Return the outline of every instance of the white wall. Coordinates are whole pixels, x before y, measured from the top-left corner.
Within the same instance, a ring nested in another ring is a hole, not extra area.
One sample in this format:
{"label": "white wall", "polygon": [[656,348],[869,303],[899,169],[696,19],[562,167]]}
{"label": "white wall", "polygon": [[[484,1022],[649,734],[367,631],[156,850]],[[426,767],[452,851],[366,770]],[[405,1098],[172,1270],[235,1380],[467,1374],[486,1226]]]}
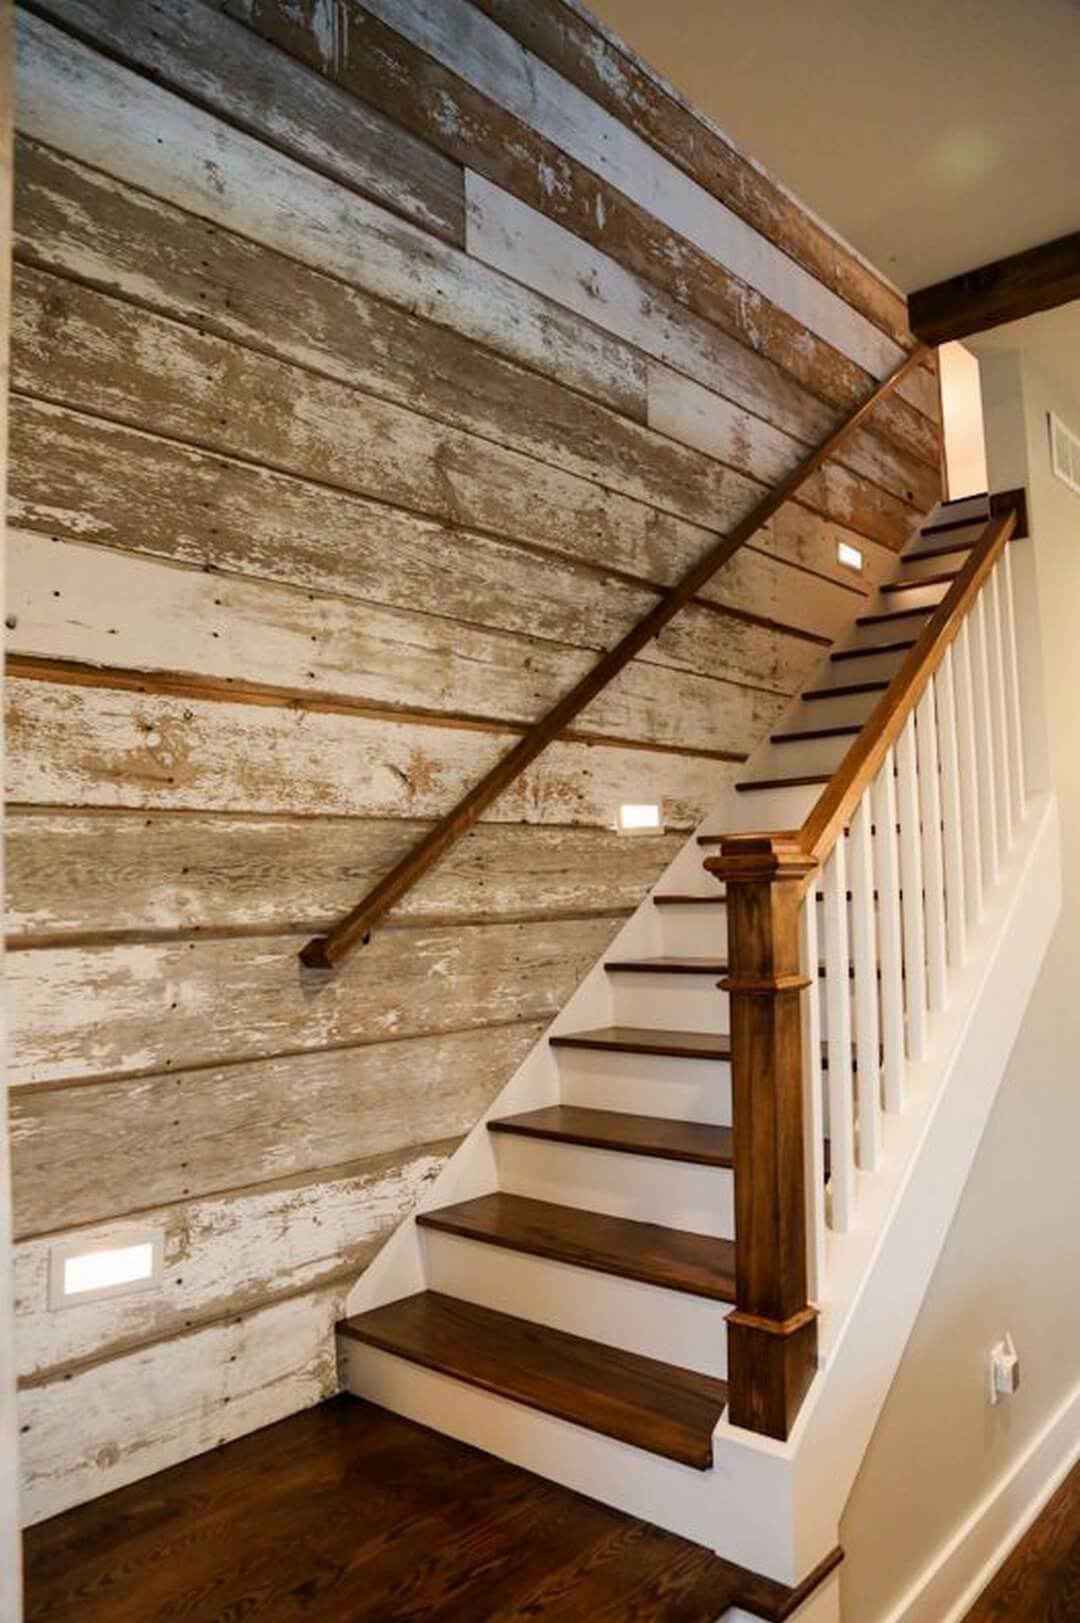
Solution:
{"label": "white wall", "polygon": [[939,351],[939,367],[948,497],[956,499],[987,491],[988,483],[983,411],[978,360],[969,348],[958,342],[942,345]]}
{"label": "white wall", "polygon": [[[0,1022],[0,1623],[15,1623],[21,1613],[17,1500],[17,1473],[11,1262],[11,1204],[8,1147],[8,1117],[5,1054],[3,1050],[4,1023]],[[0,556],[3,551],[6,506],[8,333],[9,328],[11,229],[11,7],[0,0]],[[3,580],[0,572],[0,619],[3,614]],[[3,946],[0,938],[0,975],[3,969]],[[3,739],[0,733],[0,769],[3,761]],[[0,808],[0,835],[3,830],[3,812]],[[2,849],[0,845],[0,877],[2,881]]]}
{"label": "white wall", "polygon": [[[1080,1380],[1080,980],[1080,634],[1080,499],[1050,475],[1045,413],[1052,408],[1069,423],[1080,424],[1080,382],[1071,400],[1021,354],[993,353],[982,360],[991,489],[1028,484],[1034,540],[1013,544],[1019,589],[1030,591],[1029,564],[1034,565],[1036,626],[1047,695],[1047,748],[1033,737],[1031,768],[1037,778],[1051,777],[1060,800],[1064,867],[1064,908],[976,1162],[905,1356],[842,1520],[844,1613],[845,1623],[880,1623],[1001,1478],[1010,1472]],[[987,1349],[1008,1329],[1014,1336],[1021,1359],[1022,1383],[1016,1396],[991,1409],[986,1396]]]}

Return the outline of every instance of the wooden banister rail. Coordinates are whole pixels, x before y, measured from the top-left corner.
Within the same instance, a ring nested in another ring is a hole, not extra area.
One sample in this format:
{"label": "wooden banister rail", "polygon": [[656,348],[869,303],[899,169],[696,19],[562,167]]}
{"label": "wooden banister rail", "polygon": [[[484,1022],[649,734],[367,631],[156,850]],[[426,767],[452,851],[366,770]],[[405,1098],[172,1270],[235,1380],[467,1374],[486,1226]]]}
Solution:
{"label": "wooden banister rail", "polygon": [[[993,517],[866,724],[800,829],[778,833],[743,833],[724,836],[719,853],[704,866],[726,884],[729,975],[721,984],[730,997],[736,1256],[735,1309],[727,1318],[730,1422],[781,1439],[788,1436],[816,1367],[817,1317],[810,1285],[808,1192],[823,1178],[821,1137],[808,1128],[807,1059],[818,1046],[818,1017],[802,996],[818,963],[815,909],[804,897],[850,823],[864,864],[859,901],[872,908],[874,878],[867,878],[869,823],[864,799],[991,575],[1018,521],[1015,509]],[[841,967],[830,1006],[830,1086],[834,1065],[851,1079],[846,886],[842,864],[826,892],[826,924],[840,942]],[[859,1051],[869,1071],[877,1073],[876,1013],[870,1016],[875,1036]],[[840,1113],[832,1124],[835,1175]],[[870,993],[876,1008],[876,975]]]}
{"label": "wooden banister rail", "polygon": [[1018,513],[1011,509],[991,519],[946,596],[942,599],[866,724],[794,839],[816,868],[825,860],[897,738],[952,641],[1016,527]]}
{"label": "wooden banister rail", "polygon": [[368,936],[373,927],[479,819],[485,811],[675,615],[692,600],[709,580],[800,488],[872,414],[925,357],[927,348],[919,344],[869,396],[730,530],[716,542],[625,636],[601,657],[589,672],[522,736],[519,742],[407,853],[361,901],[325,935],[314,938],[303,947],[299,957],[307,967],[331,969]]}

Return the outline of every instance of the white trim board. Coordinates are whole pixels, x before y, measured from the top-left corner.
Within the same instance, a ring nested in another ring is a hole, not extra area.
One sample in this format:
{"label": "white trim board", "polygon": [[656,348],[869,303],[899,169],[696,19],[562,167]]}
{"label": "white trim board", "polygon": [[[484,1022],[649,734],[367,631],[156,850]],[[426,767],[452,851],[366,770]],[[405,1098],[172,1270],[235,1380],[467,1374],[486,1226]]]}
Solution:
{"label": "white trim board", "polygon": [[964,1520],[893,1610],[880,1619],[880,1623],[959,1623],[1032,1524],[1080,1456],[1080,1387],[1078,1383],[1020,1456],[1008,1466],[973,1512]]}

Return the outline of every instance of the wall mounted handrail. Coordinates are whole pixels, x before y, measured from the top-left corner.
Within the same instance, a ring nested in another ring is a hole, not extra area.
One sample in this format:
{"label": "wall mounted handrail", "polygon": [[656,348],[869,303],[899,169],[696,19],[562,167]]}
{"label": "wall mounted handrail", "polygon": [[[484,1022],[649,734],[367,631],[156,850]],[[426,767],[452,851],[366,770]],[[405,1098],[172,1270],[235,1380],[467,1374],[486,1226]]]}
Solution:
{"label": "wall mounted handrail", "polygon": [[691,567],[675,587],[666,591],[650,611],[621,638],[460,800],[328,933],[311,939],[299,953],[307,967],[331,969],[368,936],[374,926],[480,818],[485,811],[645,646],[687,605],[741,546],[745,544],[858,429],[928,354],[926,346],[916,345],[888,377],[878,383],[863,401]]}

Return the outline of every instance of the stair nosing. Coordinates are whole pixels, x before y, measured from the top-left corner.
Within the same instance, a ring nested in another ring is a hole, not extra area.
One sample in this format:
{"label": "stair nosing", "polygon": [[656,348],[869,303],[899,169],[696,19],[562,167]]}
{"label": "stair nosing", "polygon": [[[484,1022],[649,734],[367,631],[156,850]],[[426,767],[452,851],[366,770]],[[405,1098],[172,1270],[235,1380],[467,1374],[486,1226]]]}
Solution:
{"label": "stair nosing", "polygon": [[907,580],[891,581],[882,585],[880,589],[882,593],[890,595],[902,592],[918,590],[922,588],[952,583],[957,577],[957,572],[939,572],[934,574]]}
{"label": "stair nosing", "polygon": [[829,772],[822,774],[809,774],[785,778],[750,780],[737,783],[734,786],[736,793],[761,792],[778,789],[815,786],[830,783],[833,773]]}
{"label": "stair nosing", "polygon": [[[726,896],[723,892],[716,895],[668,893],[654,895],[652,899],[654,905],[664,906],[669,905],[726,905]],[[699,845],[705,837],[699,835],[698,841]]]}
{"label": "stair nosing", "polygon": [[[619,1140],[616,1133],[608,1135],[582,1127],[577,1131],[528,1124],[528,1118],[547,1114],[542,1110],[487,1121],[488,1131],[547,1142],[564,1143],[587,1148],[718,1169],[730,1169],[734,1166],[733,1147],[730,1143],[730,1129],[712,1129],[727,1134],[729,1147],[722,1151],[680,1151],[676,1146]],[[605,1116],[617,1123],[621,1115],[637,1122],[655,1123],[659,1128],[672,1125],[671,1118],[650,1118],[637,1113],[603,1110],[588,1110],[581,1113],[590,1117]],[[690,1128],[709,1128],[712,1124],[675,1121],[674,1125]],[[574,1106],[560,1106],[564,1112],[573,1112]]]}
{"label": "stair nosing", "polygon": [[473,1204],[467,1200],[445,1208],[418,1213],[415,1220],[419,1226],[497,1248],[530,1255],[618,1278],[623,1278],[705,1300],[726,1303],[734,1300],[734,1243],[714,1236],[690,1235],[687,1231],[650,1223],[524,1197],[502,1194],[502,1199],[525,1203],[533,1207],[543,1206],[560,1213],[571,1211],[629,1230],[635,1229],[699,1239],[724,1251],[730,1258],[730,1271],[710,1282],[711,1288],[663,1277],[656,1269],[650,1270],[632,1257],[620,1259],[618,1266],[613,1258],[594,1255],[591,1259],[571,1246],[534,1240],[530,1243],[516,1242],[502,1235],[477,1230],[447,1217],[457,1206]]}
{"label": "stair nosing", "polygon": [[807,690],[800,696],[804,702],[812,702],[837,697],[850,697],[872,692],[885,692],[891,684],[886,680],[876,680],[867,682],[850,684],[840,684],[835,687],[831,687]]}
{"label": "stair nosing", "polygon": [[[725,1063],[730,1061],[730,1040],[722,1034],[712,1034],[657,1028],[653,1034],[658,1038],[669,1038],[668,1042],[636,1042],[602,1035],[621,1030],[646,1032],[652,1028],[607,1027],[573,1033],[562,1033],[551,1036],[548,1041],[552,1047],[575,1048],[590,1051],[642,1053],[658,1057],[685,1058],[704,1062]],[[694,1052],[693,1040],[715,1035],[722,1036],[728,1046],[726,1051]]]}
{"label": "stair nosing", "polygon": [[900,619],[911,618],[918,615],[929,615],[940,605],[932,604],[915,606],[911,608],[858,616],[855,622],[858,627],[889,623]]}
{"label": "stair nosing", "polygon": [[605,961],[605,970],[610,973],[653,973],[669,975],[724,975],[729,971],[725,960],[704,960],[699,955],[681,958],[677,955],[646,957]]}
{"label": "stair nosing", "polygon": [[[452,1359],[448,1348],[453,1344],[448,1335],[442,1355],[434,1348],[422,1352],[371,1326],[371,1318],[381,1313],[388,1317],[396,1302],[341,1320],[336,1328],[338,1334],[481,1391],[629,1446],[703,1472],[713,1467],[712,1428],[696,1430],[690,1420],[666,1413],[659,1407],[618,1400],[631,1424],[617,1424],[617,1418],[602,1404],[591,1403],[587,1419],[584,1408],[567,1402],[559,1403],[542,1383],[530,1392],[508,1371],[503,1377],[469,1368],[467,1359]],[[716,1421],[727,1407],[727,1382],[584,1337],[436,1291],[423,1291],[399,1300],[410,1303],[423,1296],[440,1304],[450,1303],[479,1327],[487,1324],[494,1332],[509,1324],[522,1328],[556,1354],[574,1343],[618,1355],[620,1361],[660,1384],[664,1373],[715,1385]],[[634,1436],[634,1413],[653,1416],[669,1426],[674,1434],[669,1448],[652,1446],[640,1433]],[[587,1394],[596,1392],[596,1385],[576,1389]],[[613,1395],[608,1385],[603,1394],[609,1404]]]}
{"label": "stair nosing", "polygon": [[834,651],[830,655],[831,662],[837,662],[909,651],[916,646],[915,638]]}
{"label": "stair nosing", "polygon": [[830,727],[775,733],[770,735],[770,744],[782,744],[816,741],[848,736],[856,736],[862,731],[863,723],[851,723]]}

